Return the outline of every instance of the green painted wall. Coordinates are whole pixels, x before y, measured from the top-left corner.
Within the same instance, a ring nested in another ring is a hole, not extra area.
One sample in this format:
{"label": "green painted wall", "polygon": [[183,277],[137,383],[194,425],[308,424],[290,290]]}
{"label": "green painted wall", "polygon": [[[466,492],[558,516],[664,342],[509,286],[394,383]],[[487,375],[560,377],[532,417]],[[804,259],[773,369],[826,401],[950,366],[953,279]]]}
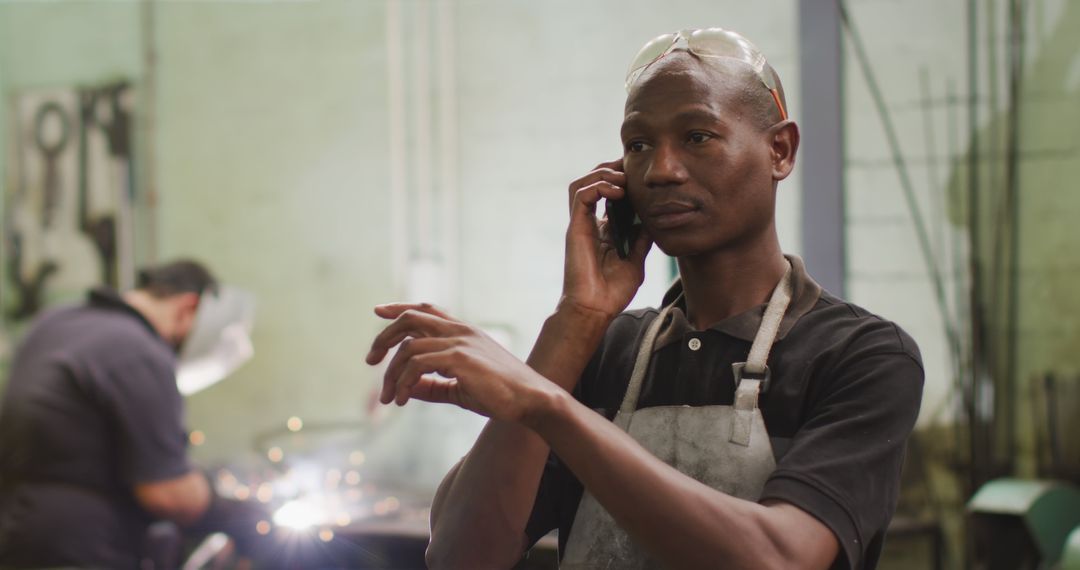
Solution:
{"label": "green painted wall", "polygon": [[159,221],[160,258],[191,254],[208,262],[227,281],[254,291],[259,305],[254,341],[257,356],[231,379],[189,399],[190,424],[207,432],[207,455],[216,456],[248,446],[253,433],[280,427],[289,416],[327,420],[350,419],[362,415],[372,370],[363,363],[364,346],[376,329],[370,307],[376,300],[395,298],[386,247],[390,203],[384,198],[389,182],[384,6],[378,2],[262,3],[164,3],[159,6],[157,36],[159,50],[156,163],[161,197]]}

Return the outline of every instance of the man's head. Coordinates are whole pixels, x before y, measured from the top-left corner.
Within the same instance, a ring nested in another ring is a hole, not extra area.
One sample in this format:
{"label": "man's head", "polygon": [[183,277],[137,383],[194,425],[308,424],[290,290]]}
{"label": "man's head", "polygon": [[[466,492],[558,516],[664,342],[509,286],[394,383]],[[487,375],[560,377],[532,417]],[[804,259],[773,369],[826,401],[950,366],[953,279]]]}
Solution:
{"label": "man's head", "polygon": [[[676,256],[693,256],[724,249],[747,247],[763,239],[775,239],[774,213],[776,184],[791,173],[799,140],[797,125],[786,118],[786,105],[778,76],[750,43],[736,34],[724,31],[713,36],[720,44],[712,51],[696,49],[695,43],[680,44],[683,34],[660,49],[658,55],[630,72],[622,135],[628,196],[650,234],[664,252]],[[733,46],[722,45],[731,39]]]}
{"label": "man's head", "polygon": [[192,329],[202,293],[216,289],[217,281],[202,264],[191,260],[179,260],[153,267],[146,268],[139,272],[136,288],[125,294],[125,300],[147,318],[162,338],[178,350]]}

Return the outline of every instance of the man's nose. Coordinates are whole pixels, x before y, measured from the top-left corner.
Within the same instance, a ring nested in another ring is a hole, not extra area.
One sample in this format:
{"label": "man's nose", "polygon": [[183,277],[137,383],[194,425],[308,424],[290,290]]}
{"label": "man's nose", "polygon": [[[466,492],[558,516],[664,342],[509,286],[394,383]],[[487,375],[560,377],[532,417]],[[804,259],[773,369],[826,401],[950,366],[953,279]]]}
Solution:
{"label": "man's nose", "polygon": [[653,148],[644,179],[646,187],[659,187],[684,184],[687,179],[687,173],[677,149],[673,148],[667,144],[660,144]]}

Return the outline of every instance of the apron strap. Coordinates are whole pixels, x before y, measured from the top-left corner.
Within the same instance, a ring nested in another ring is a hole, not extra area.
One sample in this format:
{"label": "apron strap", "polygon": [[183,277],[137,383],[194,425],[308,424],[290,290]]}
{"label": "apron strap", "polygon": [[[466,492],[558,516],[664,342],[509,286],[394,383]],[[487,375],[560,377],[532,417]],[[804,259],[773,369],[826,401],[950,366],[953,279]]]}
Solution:
{"label": "apron strap", "polygon": [[[753,342],[747,362],[732,364],[736,384],[735,411],[731,441],[743,445],[749,445],[750,429],[753,412],[757,407],[758,396],[761,389],[767,387],[770,375],[766,362],[773,343],[778,333],[781,322],[790,302],[792,293],[791,276],[791,264],[785,259],[787,268],[783,277],[774,290],[764,313],[761,324]],[[648,369],[654,344],[660,329],[670,310],[669,306],[663,308],[647,329],[639,347],[631,377],[619,409],[621,413],[628,414],[636,411],[642,385]]]}
{"label": "apron strap", "polygon": [[755,411],[758,407],[758,398],[761,390],[768,387],[771,374],[766,362],[792,296],[791,265],[785,258],[787,268],[781,280],[774,290],[763,315],[761,324],[755,336],[746,362],[732,364],[736,389],[730,442],[745,446],[749,446],[752,421]]}
{"label": "apron strap", "polygon": [[779,330],[783,317],[791,300],[792,292],[791,275],[792,267],[785,257],[787,268],[781,280],[774,290],[762,318],[761,324],[755,336],[743,371],[746,375],[761,378],[766,374],[767,366],[767,359]]}
{"label": "apron strap", "polygon": [[732,427],[730,441],[741,446],[748,447],[750,443],[753,416],[756,409],[762,380],[758,379],[744,378],[739,384],[735,394],[734,413],[732,417]]}
{"label": "apron strap", "polygon": [[647,373],[653,347],[660,328],[668,315],[670,310],[670,306],[662,309],[650,325],[639,347],[631,377],[621,405],[619,411],[623,413],[632,413],[636,410],[641,388],[644,378]]}

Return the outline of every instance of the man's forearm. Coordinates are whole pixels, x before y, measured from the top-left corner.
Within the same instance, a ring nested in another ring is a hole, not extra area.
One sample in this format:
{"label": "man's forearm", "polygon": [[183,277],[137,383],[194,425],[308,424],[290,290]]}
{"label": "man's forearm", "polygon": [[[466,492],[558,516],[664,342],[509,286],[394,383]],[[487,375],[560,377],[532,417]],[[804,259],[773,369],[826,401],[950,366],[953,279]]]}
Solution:
{"label": "man's forearm", "polygon": [[[428,555],[429,565],[459,565],[464,562],[459,556],[485,556],[486,562],[512,564],[521,553],[524,543],[524,528],[530,514],[549,449],[547,444],[531,430],[520,425],[492,420],[487,424],[468,455],[449,473],[440,486],[432,507],[432,540]],[[610,321],[608,316],[564,303],[545,323],[527,362],[533,369],[567,391],[573,388],[600,341]]]}
{"label": "man's forearm", "polygon": [[550,406],[526,421],[551,447],[597,500],[632,537],[670,567],[711,567],[720,559],[727,568],[826,568],[836,556],[836,544],[831,532],[808,514],[785,502],[767,506],[735,498],[715,490],[679,472],[648,452],[616,425],[566,395],[552,394]]}
{"label": "man's forearm", "polygon": [[140,506],[152,515],[170,520],[182,525],[188,525],[200,519],[204,514],[210,503],[212,491],[205,476],[199,470],[192,470],[185,474],[171,479],[146,483],[137,483],[134,487],[133,492],[136,500]]}

